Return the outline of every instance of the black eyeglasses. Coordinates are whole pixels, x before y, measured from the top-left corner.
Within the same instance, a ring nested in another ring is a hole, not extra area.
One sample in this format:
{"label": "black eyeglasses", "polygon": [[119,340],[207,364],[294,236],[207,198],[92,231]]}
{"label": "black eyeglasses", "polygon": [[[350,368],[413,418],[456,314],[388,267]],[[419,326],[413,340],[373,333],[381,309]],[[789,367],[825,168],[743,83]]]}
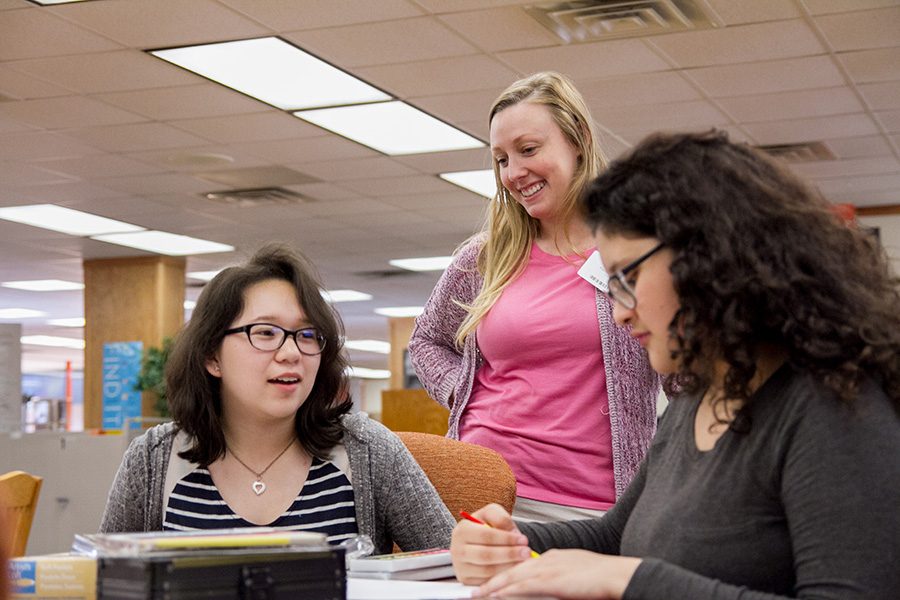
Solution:
{"label": "black eyeglasses", "polygon": [[326,338],[314,328],[304,328],[296,330],[289,330],[273,324],[265,323],[254,323],[226,330],[223,334],[228,335],[239,333],[246,333],[248,340],[253,347],[262,351],[270,352],[279,350],[283,345],[289,336],[293,338],[301,354],[312,356],[320,354],[326,345]]}
{"label": "black eyeglasses", "polygon": [[634,290],[628,282],[626,276],[654,254],[664,247],[664,243],[660,243],[629,264],[619,270],[614,274],[610,276],[608,283],[608,294],[613,300],[629,310],[634,309],[637,303]]}

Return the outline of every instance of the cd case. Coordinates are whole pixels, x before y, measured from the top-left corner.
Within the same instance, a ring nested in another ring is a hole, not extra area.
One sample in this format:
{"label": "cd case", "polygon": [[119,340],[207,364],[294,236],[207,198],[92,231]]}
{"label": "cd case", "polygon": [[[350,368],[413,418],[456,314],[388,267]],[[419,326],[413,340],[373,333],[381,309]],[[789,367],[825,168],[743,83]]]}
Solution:
{"label": "cd case", "polygon": [[369,556],[364,558],[354,558],[349,560],[349,569],[352,575],[364,576],[363,573],[394,573],[436,567],[450,567],[452,576],[452,563],[449,550],[443,549],[430,549],[426,550]]}

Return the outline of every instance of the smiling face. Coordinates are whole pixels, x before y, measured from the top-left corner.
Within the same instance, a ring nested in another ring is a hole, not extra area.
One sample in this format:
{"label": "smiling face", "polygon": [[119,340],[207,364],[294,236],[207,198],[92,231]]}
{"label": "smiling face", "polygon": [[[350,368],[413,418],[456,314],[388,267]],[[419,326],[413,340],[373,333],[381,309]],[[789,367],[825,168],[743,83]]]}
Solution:
{"label": "smiling face", "polygon": [[[673,253],[664,246],[623,277],[633,291],[636,302],[634,308],[630,309],[614,301],[613,316],[618,325],[631,325],[631,333],[647,351],[651,365],[655,371],[665,375],[675,373],[679,366],[678,361],[671,357],[671,350],[675,348],[675,341],[668,330],[681,304],[674,287],[670,267]],[[660,242],[654,238],[627,238],[620,235],[607,235],[598,230],[595,236],[596,245],[608,273],[614,274],[652,249]]]}
{"label": "smiling face", "polygon": [[553,119],[550,109],[543,105],[524,101],[506,108],[495,115],[490,125],[490,139],[492,154],[499,171],[501,182],[510,194],[527,212],[531,217],[543,222],[552,220],[557,216],[569,190],[578,164],[578,152],[565,136]]}
{"label": "smiling face", "polygon": [[[293,418],[312,390],[320,364],[321,355],[309,356],[301,354],[295,342],[289,337],[277,351],[261,351],[251,345],[246,334],[242,332],[225,336],[215,356],[207,362],[207,372],[221,380],[222,411],[226,419],[249,420],[259,423]],[[254,323],[271,323],[290,330],[294,330],[311,326],[298,300],[296,290],[289,282],[279,279],[267,279],[249,287],[245,290],[243,311],[228,327],[232,328]]]}

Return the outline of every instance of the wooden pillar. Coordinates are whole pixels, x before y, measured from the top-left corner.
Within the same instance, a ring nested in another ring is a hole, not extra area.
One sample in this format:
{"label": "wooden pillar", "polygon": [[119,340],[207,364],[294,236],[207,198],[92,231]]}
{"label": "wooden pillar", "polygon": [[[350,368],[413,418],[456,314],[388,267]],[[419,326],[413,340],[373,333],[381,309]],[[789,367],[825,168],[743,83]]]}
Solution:
{"label": "wooden pillar", "polygon": [[[173,336],[180,328],[184,321],[185,273],[186,260],[182,257],[154,256],[144,257],[89,260],[84,261],[85,358],[84,369],[84,428],[99,428],[102,422],[102,373],[103,345],[108,342],[141,341],[145,350],[152,346],[160,346],[164,337]],[[145,393],[142,402],[142,416],[155,415],[150,396]]]}

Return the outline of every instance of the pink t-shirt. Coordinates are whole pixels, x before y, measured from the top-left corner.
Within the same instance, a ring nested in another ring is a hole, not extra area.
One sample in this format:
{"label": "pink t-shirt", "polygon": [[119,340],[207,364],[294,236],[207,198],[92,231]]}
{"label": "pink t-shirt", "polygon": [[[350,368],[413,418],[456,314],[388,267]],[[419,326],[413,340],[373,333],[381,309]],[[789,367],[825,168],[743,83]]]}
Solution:
{"label": "pink t-shirt", "polygon": [[472,391],[460,424],[460,439],[494,449],[502,454],[515,473],[519,497],[605,511],[616,502],[607,391],[594,287],[576,274],[583,261],[578,255],[566,258],[546,254],[534,243],[526,269],[506,289],[476,329],[477,342],[484,360],[475,377]]}

